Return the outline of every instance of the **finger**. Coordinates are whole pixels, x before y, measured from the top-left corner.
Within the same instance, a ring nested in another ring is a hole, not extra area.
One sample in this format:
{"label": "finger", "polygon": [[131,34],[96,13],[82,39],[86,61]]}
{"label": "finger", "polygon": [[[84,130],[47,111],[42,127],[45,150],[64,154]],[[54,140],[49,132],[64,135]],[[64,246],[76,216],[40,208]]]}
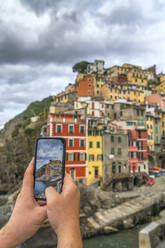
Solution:
{"label": "finger", "polygon": [[47,204],[48,204],[52,201],[56,200],[59,196],[59,194],[55,189],[55,187],[54,189],[51,185],[50,187],[47,187],[45,191],[46,201],[47,199]]}
{"label": "finger", "polygon": [[34,195],[34,191],[33,187],[34,183],[34,174],[33,176],[34,168],[34,158],[32,158],[31,163],[30,161],[29,165],[26,170],[24,176],[23,180],[23,184],[21,192],[25,194],[27,196],[33,197],[32,196]]}
{"label": "finger", "polygon": [[75,185],[73,180],[71,176],[68,174],[66,174],[64,180],[63,188],[62,193],[63,194],[64,194],[73,189],[74,188],[76,188],[76,185]]}

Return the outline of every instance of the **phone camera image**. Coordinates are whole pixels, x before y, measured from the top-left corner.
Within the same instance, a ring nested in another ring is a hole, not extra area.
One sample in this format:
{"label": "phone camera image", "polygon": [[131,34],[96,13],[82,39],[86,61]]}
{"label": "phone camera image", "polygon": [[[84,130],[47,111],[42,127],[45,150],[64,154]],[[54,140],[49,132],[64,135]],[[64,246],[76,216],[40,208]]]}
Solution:
{"label": "phone camera image", "polygon": [[36,199],[44,199],[45,201],[45,190],[47,187],[51,186],[55,187],[56,191],[61,194],[63,181],[64,173],[64,143],[59,139],[52,139],[46,138],[48,139],[38,139],[37,146],[36,154],[35,167],[35,176],[34,191],[34,195]]}

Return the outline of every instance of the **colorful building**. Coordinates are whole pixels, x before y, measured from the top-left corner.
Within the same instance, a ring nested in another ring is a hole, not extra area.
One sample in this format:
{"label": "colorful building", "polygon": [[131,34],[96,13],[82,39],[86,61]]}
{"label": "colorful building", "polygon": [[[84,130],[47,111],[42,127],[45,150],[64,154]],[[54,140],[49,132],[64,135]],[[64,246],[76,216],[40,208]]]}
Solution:
{"label": "colorful building", "polygon": [[140,172],[144,171],[148,173],[148,156],[147,137],[147,133],[146,129],[139,127],[134,128],[136,129],[129,130],[128,128],[128,140],[129,146],[128,150],[129,154],[129,171],[132,172]]}
{"label": "colorful building", "polygon": [[88,167],[87,174],[87,183],[88,185],[93,183],[97,180],[100,184],[102,182],[103,168],[103,139],[102,141],[104,126],[104,120],[102,119],[94,118],[90,117],[92,118],[88,118],[88,144],[87,151],[88,149],[87,158]]}
{"label": "colorful building", "polygon": [[106,100],[117,101],[115,100],[121,99],[125,99],[125,100],[143,104],[144,103],[145,93],[145,87],[143,86],[131,85],[125,84],[119,85],[109,84],[105,84],[102,89],[102,93],[101,94],[104,98]]}
{"label": "colorful building", "polygon": [[77,82],[76,87],[77,94],[75,95],[78,97],[83,97],[94,96],[94,85],[95,77],[91,75],[86,75],[82,78],[84,79],[81,79]]}
{"label": "colorful building", "polygon": [[70,112],[70,114],[68,110],[68,113],[58,114],[48,114],[48,135],[52,137],[61,137],[65,139],[66,143],[66,160],[65,164],[66,168],[66,172],[71,174],[74,179],[80,181],[84,183],[86,183],[87,179],[87,161],[86,163],[87,157],[87,131],[86,120],[81,117],[81,115],[76,114],[75,111]]}
{"label": "colorful building", "polygon": [[56,103],[69,103],[74,101],[76,94],[76,88],[75,84],[69,84],[64,88],[66,89],[55,96],[53,98]]}
{"label": "colorful building", "polygon": [[100,77],[96,76],[95,80],[94,89],[94,95],[97,96],[101,96],[101,90],[104,84],[105,84],[105,80],[104,77]]}

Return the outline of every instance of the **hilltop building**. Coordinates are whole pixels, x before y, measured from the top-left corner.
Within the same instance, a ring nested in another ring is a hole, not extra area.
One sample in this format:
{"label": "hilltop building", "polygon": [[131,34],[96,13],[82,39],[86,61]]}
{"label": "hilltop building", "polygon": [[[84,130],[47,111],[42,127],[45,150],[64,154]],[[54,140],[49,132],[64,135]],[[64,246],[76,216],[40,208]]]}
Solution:
{"label": "hilltop building", "polygon": [[89,63],[87,66],[87,74],[91,75],[91,74],[95,73],[99,74],[103,74],[105,70],[104,67],[104,63],[106,63],[102,60],[95,60],[94,63]]}

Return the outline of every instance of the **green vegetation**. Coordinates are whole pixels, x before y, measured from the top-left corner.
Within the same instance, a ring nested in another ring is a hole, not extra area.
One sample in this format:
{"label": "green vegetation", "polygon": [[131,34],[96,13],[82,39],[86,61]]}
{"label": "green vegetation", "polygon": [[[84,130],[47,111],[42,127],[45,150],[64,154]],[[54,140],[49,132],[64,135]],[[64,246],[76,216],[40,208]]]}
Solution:
{"label": "green vegetation", "polygon": [[[0,133],[0,139],[4,142],[4,146],[0,148],[0,193],[12,193],[20,187],[25,170],[29,162],[34,155],[36,138],[40,136],[41,127],[46,124],[47,120],[47,116],[52,97],[48,97],[42,101],[37,101],[30,104],[25,111],[18,115],[7,123],[6,124],[4,129]],[[34,116],[39,116],[39,120],[32,124],[30,118]]]}
{"label": "green vegetation", "polygon": [[87,69],[87,65],[90,63],[86,61],[82,61],[80,62],[75,64],[72,68],[73,72],[84,73],[85,73]]}

